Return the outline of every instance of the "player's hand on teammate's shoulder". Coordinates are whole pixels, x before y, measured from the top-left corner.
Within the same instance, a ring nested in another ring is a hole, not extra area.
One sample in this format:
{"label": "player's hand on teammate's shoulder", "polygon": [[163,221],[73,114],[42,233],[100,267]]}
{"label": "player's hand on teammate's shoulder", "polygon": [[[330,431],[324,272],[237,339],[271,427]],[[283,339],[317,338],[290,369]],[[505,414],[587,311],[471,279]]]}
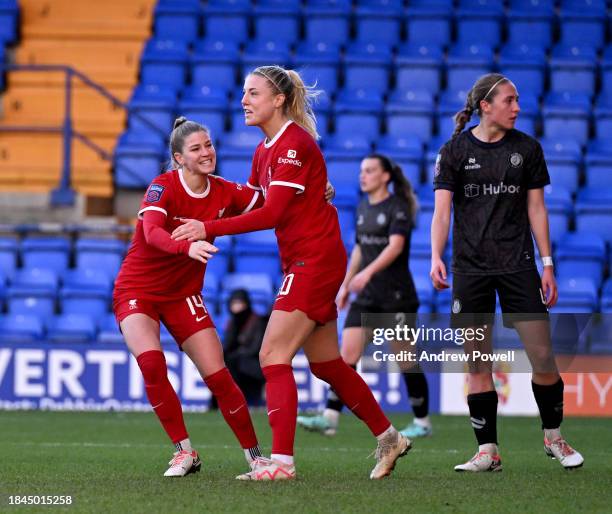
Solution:
{"label": "player's hand on teammate's shoulder", "polygon": [[430,273],[430,277],[432,281],[433,285],[436,290],[441,290],[449,288],[449,285],[447,281],[447,274],[445,265],[442,259],[432,259],[432,265]]}
{"label": "player's hand on teammate's shoulder", "polygon": [[542,290],[545,297],[546,301],[545,301],[547,308],[551,308],[556,304],[558,297],[558,291],[555,277],[554,276],[553,268],[546,265],[543,269],[542,278],[541,276],[542,286]]}
{"label": "player's hand on teammate's shoulder", "polygon": [[329,180],[328,180],[326,185],[325,194],[324,196],[326,201],[329,203],[333,202],[332,201],[335,197],[335,189]]}
{"label": "player's hand on teammate's shoulder", "polygon": [[206,241],[195,241],[190,245],[188,253],[189,257],[193,259],[198,260],[204,263],[211,259],[218,250],[215,246],[210,243]]}
{"label": "player's hand on teammate's shoulder", "polygon": [[180,220],[182,224],[173,231],[171,237],[176,240],[186,240],[193,241],[204,240],[206,237],[206,232],[203,224],[200,220],[182,218]]}

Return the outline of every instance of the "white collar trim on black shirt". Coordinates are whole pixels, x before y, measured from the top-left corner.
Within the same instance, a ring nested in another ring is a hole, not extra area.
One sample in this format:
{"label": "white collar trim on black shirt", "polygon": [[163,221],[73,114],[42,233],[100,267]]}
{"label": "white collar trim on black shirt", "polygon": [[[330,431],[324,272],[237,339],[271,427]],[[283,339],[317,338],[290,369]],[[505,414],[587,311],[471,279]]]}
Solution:
{"label": "white collar trim on black shirt", "polygon": [[188,195],[194,198],[206,198],[210,191],[210,184],[211,180],[208,177],[207,186],[204,192],[200,193],[194,193],[188,186],[184,178],[182,168],[178,168],[178,173],[180,181],[184,189]]}
{"label": "white collar trim on black shirt", "polygon": [[276,142],[282,135],[287,128],[293,122],[292,120],[288,120],[281,128],[278,133],[274,136],[274,138],[268,141],[267,138],[264,142],[264,146],[265,148],[269,148],[275,144]]}

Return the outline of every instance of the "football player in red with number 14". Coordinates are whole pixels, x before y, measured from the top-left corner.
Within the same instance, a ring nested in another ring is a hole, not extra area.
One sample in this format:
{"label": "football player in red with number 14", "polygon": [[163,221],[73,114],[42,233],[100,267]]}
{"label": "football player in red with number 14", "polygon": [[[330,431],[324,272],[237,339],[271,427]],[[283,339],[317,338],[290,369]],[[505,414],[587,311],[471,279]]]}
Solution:
{"label": "football player in red with number 14", "polygon": [[160,321],[164,323],[180,347],[194,363],[217,402],[224,417],[238,439],[249,463],[261,455],[245,398],[225,366],[222,347],[212,320],[202,299],[201,292],[207,261],[217,249],[210,243],[202,241],[192,243],[172,240],[169,233],[179,225],[181,217],[211,219],[247,212],[263,203],[258,192],[215,176],[216,153],[206,128],[180,117],[175,123],[170,140],[171,159],[178,168],[159,175],[149,186],[139,212],[139,220],[132,243],[116,280],[113,298],[113,309],[129,349],[136,359],[143,375],[147,396],[164,429],[177,449],[164,476],[183,476],[200,469],[200,458],[191,445],[185,426],[180,401],[168,379],[166,362],[160,341]]}

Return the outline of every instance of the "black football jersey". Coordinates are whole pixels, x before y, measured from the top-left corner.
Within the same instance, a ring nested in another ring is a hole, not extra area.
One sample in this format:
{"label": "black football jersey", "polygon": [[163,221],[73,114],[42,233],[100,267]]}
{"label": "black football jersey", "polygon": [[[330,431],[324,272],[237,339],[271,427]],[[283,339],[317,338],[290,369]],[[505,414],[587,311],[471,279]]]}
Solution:
{"label": "black football jersey", "polygon": [[509,273],[535,268],[534,248],[527,210],[528,189],[542,188],[551,182],[540,144],[532,137],[515,129],[509,130],[500,141],[489,143],[478,140],[472,133],[473,127],[445,143],[437,157],[434,175],[434,189],[445,189],[453,192],[453,238],[452,271],[456,273],[482,275]]}
{"label": "black football jersey", "polygon": [[401,254],[386,268],[375,274],[357,298],[360,303],[373,303],[380,306],[403,304],[413,304],[416,308],[418,301],[414,285],[408,264],[411,235],[413,224],[408,203],[400,197],[392,194],[386,199],[371,206],[366,196],[357,207],[356,234],[356,242],[361,248],[361,264],[360,271],[366,267],[377,258],[389,243],[389,236],[396,234],[403,235],[406,240]]}

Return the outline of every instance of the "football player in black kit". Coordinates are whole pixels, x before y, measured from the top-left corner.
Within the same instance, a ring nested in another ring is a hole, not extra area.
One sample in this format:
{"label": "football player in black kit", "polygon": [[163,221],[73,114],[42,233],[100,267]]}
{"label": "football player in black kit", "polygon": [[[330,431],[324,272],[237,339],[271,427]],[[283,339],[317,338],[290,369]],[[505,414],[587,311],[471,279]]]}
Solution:
{"label": "football player in black kit", "polygon": [[[557,287],[553,271],[547,211],[544,200],[544,188],[550,181],[541,146],[536,140],[513,128],[520,110],[516,86],[503,75],[492,73],[479,78],[467,95],[465,108],[455,116],[456,128],[452,138],[441,149],[434,174],[435,210],[432,222],[432,257],[431,278],[437,290],[449,287],[442,255],[448,238],[451,204],[454,210],[452,271],[453,275],[451,324],[455,327],[485,327],[484,351],[490,352],[491,328],[497,293],[504,317],[504,325],[516,328],[533,368],[532,387],[542,422],[545,454],[557,459],[564,468],[582,467],[584,458],[566,442],[560,431],[563,414],[563,382],[558,372],[552,350],[548,311],[557,301]],[[490,365],[472,362],[469,371],[467,403],[479,450],[471,460],[455,467],[455,471],[501,471],[501,461],[499,456],[496,423],[498,398],[494,387]],[[532,234],[542,257],[543,271],[541,278],[536,267]],[[478,113],[481,123],[462,131],[474,112]],[[465,349],[468,354],[476,348],[473,340]]]}
{"label": "football player in black kit", "polygon": [[[419,303],[408,264],[411,234],[418,205],[411,184],[405,177],[400,167],[384,155],[372,154],[362,161],[359,179],[362,192],[366,194],[357,209],[356,243],[352,252],[347,273],[337,298],[338,308],[346,307],[350,292],[356,293],[358,297],[352,303],[343,328],[341,353],[344,360],[354,367],[362,356],[370,327],[363,327],[361,314],[395,314],[393,323],[406,323],[404,313],[416,313]],[[429,400],[428,385],[424,374],[417,363],[402,372],[414,414],[414,421],[400,432],[409,438],[429,436],[432,432],[431,423],[428,416]],[[329,435],[335,435],[343,405],[334,392],[330,389],[326,408],[321,416],[298,416],[298,424],[307,429]],[[378,320],[374,316],[371,323],[376,324]],[[388,188],[393,183],[393,194]]]}

